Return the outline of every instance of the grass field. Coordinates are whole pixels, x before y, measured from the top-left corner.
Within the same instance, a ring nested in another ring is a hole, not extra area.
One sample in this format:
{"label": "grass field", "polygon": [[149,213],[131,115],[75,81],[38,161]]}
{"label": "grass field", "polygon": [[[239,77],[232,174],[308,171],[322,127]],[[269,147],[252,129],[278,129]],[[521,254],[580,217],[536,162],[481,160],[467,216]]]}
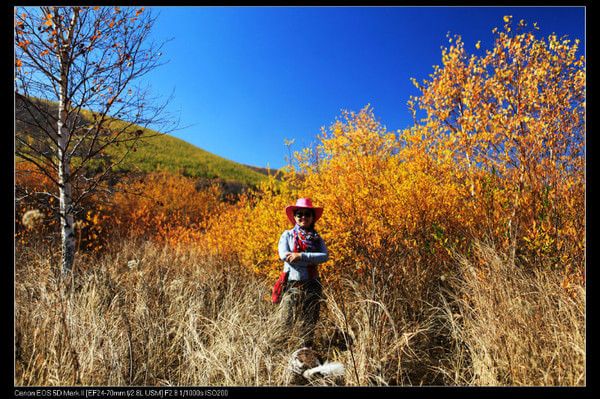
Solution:
{"label": "grass field", "polygon": [[[117,171],[139,171],[143,172],[164,171],[181,174],[188,177],[199,178],[220,179],[231,182],[237,182],[249,185],[257,185],[266,178],[265,174],[261,173],[246,166],[223,158],[194,146],[178,138],[168,135],[158,135],[141,141],[136,151],[129,154],[125,161],[118,167]],[[125,149],[114,148],[110,150],[116,156]]]}
{"label": "grass field", "polygon": [[[288,384],[285,370],[289,354],[299,346],[293,331],[282,332],[290,338],[282,344],[273,344],[277,333],[278,307],[268,301],[272,281],[254,275],[238,265],[206,256],[191,248],[174,249],[148,242],[125,240],[97,259],[81,256],[77,259],[75,279],[61,282],[52,270],[58,270],[56,256],[41,246],[18,249],[16,256],[15,317],[16,385],[203,386],[276,386]],[[386,385],[519,386],[555,385],[578,386],[586,384],[584,288],[567,294],[553,275],[517,271],[504,255],[480,243],[476,255],[489,266],[487,274],[477,274],[469,261],[457,259],[457,273],[441,280],[426,294],[411,297],[411,286],[418,284],[419,275],[410,272],[397,277],[403,282],[400,286],[382,274],[325,282],[325,300],[317,332],[317,350],[328,360],[342,362],[346,368],[346,386]]]}

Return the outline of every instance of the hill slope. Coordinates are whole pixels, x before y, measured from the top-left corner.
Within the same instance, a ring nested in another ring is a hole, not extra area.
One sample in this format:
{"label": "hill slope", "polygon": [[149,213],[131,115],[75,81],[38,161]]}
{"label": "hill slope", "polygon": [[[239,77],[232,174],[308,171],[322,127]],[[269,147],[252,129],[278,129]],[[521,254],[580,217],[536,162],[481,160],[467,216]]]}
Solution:
{"label": "hill slope", "polygon": [[[140,141],[136,151],[130,153],[124,162],[118,167],[117,171],[136,171],[147,172],[165,170],[174,173],[180,173],[185,176],[198,178],[221,179],[230,182],[235,182],[247,185],[256,185],[267,177],[265,175],[249,167],[221,157],[199,148],[185,141],[169,135],[160,135],[144,139]],[[115,148],[111,149],[111,155],[117,155],[121,150]]]}
{"label": "hill slope", "polygon": [[[185,141],[166,134],[133,126],[133,130],[140,129],[144,132],[135,152],[130,152],[125,160],[115,170],[119,172],[137,172],[148,173],[154,171],[167,171],[173,173],[179,173],[193,178],[216,179],[245,186],[255,186],[267,178],[266,170],[261,168],[241,164],[221,157],[199,148]],[[17,117],[16,124],[16,135],[20,135],[36,137],[43,139],[44,135],[32,128],[30,124],[34,119],[31,115],[21,111],[22,99],[17,95],[15,106]],[[107,152],[108,156],[118,158],[126,151],[123,145],[119,147],[111,147]],[[48,107],[51,114],[56,113],[57,104],[42,100],[35,100],[39,106]],[[81,115],[84,119],[91,120],[91,112],[83,110]],[[117,124],[121,121],[115,120]]]}

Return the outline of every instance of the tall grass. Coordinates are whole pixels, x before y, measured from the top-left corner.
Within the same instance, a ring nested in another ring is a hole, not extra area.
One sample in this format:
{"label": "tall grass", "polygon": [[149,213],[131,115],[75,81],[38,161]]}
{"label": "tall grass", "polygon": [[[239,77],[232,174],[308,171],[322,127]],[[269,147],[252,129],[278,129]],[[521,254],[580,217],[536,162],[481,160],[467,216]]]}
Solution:
{"label": "tall grass", "polygon": [[244,272],[241,267],[206,258],[192,251],[175,251],[149,243],[128,243],[99,260],[78,259],[79,271],[71,281],[61,281],[49,271],[56,266],[46,259],[31,257],[25,252],[19,252],[16,270],[16,384],[23,385],[277,385],[283,384],[286,352],[274,353],[270,344],[276,315],[268,299],[268,283]]}
{"label": "tall grass", "polygon": [[[278,330],[278,308],[269,302],[272,281],[258,277],[233,262],[208,257],[192,249],[174,249],[147,242],[127,241],[97,259],[78,257],[74,279],[63,280],[52,271],[59,270],[57,260],[36,248],[18,248],[16,265],[15,341],[16,385],[96,385],[269,386],[290,384],[286,369],[289,354],[300,345],[295,332]],[[395,276],[378,269],[365,276],[325,282],[325,301],[317,331],[317,350],[327,360],[343,362],[346,368],[345,385],[581,385],[585,383],[585,329],[583,288],[569,294],[551,273],[521,271],[491,248],[480,245],[477,252],[482,268],[465,259],[457,262],[457,274],[429,283],[428,288],[413,292],[421,277],[403,266]],[[285,336],[283,343],[275,338]]]}
{"label": "tall grass", "polygon": [[460,275],[450,281],[449,285],[454,292],[443,308],[448,329],[460,349],[453,350],[454,366],[445,371],[453,383],[471,385],[556,386],[575,386],[585,384],[586,335],[585,330],[585,289],[579,285],[566,290],[561,284],[561,279],[557,274],[538,268],[528,268],[517,265],[488,245],[477,243],[475,252],[476,256],[474,261],[462,258],[460,262]]}

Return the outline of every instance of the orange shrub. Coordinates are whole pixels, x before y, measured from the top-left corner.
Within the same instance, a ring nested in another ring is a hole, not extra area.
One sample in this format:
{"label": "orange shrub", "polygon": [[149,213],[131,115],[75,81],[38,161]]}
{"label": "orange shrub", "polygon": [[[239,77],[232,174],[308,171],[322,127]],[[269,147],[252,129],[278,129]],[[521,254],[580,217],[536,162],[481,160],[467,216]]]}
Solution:
{"label": "orange shrub", "polygon": [[[52,189],[52,181],[46,176],[38,170],[36,166],[29,162],[23,161],[17,161],[15,164],[15,189],[17,199],[15,205],[15,241],[21,245],[25,245],[31,240],[49,240],[53,234],[57,233],[59,228],[58,219],[49,209],[58,202],[52,195],[35,196],[30,194],[37,192],[45,192],[51,194],[55,192]],[[41,213],[42,217],[41,223],[27,227],[23,222],[23,217],[25,213],[33,210],[37,210]]]}
{"label": "orange shrub", "polygon": [[211,222],[211,218],[216,218],[221,212],[225,205],[221,200],[221,193],[218,186],[214,185],[197,191],[194,179],[165,172],[155,172],[138,179],[129,178],[119,183],[114,197],[112,227],[123,234],[134,237],[138,237],[167,242],[173,245],[195,244]]}
{"label": "orange shrub", "polygon": [[[60,232],[60,223],[58,215],[58,209],[57,188],[53,181],[39,170],[34,164],[26,161],[16,161],[15,182],[17,195],[15,220],[16,242],[20,245],[27,245],[33,242],[57,243]],[[78,250],[83,250],[94,254],[107,246],[108,237],[105,233],[105,222],[108,218],[107,208],[101,204],[97,196],[88,198],[79,205],[75,220],[75,228]],[[25,226],[22,219],[26,212],[32,210],[38,210],[42,217],[41,222],[36,226]],[[75,195],[79,194],[75,189]]]}
{"label": "orange shrub", "polygon": [[507,15],[503,32],[495,30],[495,48],[479,55],[468,55],[460,36],[454,36],[454,43],[442,53],[443,68],[437,68],[423,84],[414,83],[423,92],[419,98],[413,98],[410,103],[416,117],[416,106],[427,115],[414,128],[422,132],[423,147],[437,160],[450,154],[459,171],[464,185],[469,191],[468,205],[473,219],[471,235],[480,236],[484,233],[504,250],[508,249],[527,263],[542,263],[553,267],[583,269],[584,224],[585,70],[584,58],[576,55],[579,44],[550,34],[547,41],[536,39],[522,20],[516,27]]}
{"label": "orange shrub", "polygon": [[283,209],[300,197],[310,197],[326,210],[317,227],[327,243],[333,259],[321,267],[326,275],[331,269],[364,272],[379,267],[399,277],[394,268],[410,266],[415,269],[403,272],[423,274],[423,280],[432,279],[453,263],[455,252],[469,256],[473,240],[484,240],[523,264],[555,268],[568,275],[567,282],[583,277],[585,238],[584,122],[585,104],[585,59],[575,56],[579,45],[551,35],[547,42],[526,31],[523,21],[515,28],[508,16],[503,31],[497,32],[493,49],[469,56],[459,35],[451,39],[451,47],[442,50],[442,66],[436,67],[428,80],[416,83],[421,95],[408,101],[416,123],[405,131],[389,132],[376,118],[369,105],[357,113],[346,112],[318,137],[319,144],[295,154],[296,167],[290,167],[281,183],[272,178],[253,192],[240,195],[238,202],[225,202],[217,185],[198,191],[190,178],[155,172],[138,181],[131,179],[120,184],[107,226],[134,236],[165,241],[172,245],[194,245],[210,254],[233,259],[256,272],[275,276],[281,267],[276,248],[280,234],[290,226]]}
{"label": "orange shrub", "polygon": [[224,210],[220,213],[218,218],[212,218],[209,227],[200,244],[203,249],[212,254],[238,261],[242,265],[258,273],[275,276],[281,267],[277,248],[279,237],[284,230],[291,228],[284,212],[285,206],[289,205],[294,195],[284,183],[278,186],[272,176],[268,181],[262,183],[256,191],[242,195],[237,203],[225,205]]}
{"label": "orange shrub", "polygon": [[[429,80],[416,85],[422,94],[408,102],[415,118],[415,126],[395,134],[387,131],[376,119],[368,106],[356,114],[347,112],[319,137],[320,144],[296,154],[297,168],[290,171],[280,190],[264,189],[227,209],[219,223],[209,228],[207,242],[224,253],[238,255],[241,264],[273,274],[282,266],[276,257],[276,244],[280,233],[287,225],[282,209],[299,197],[310,197],[326,210],[318,226],[332,253],[332,260],[323,269],[337,268],[362,271],[381,266],[389,269],[408,260],[426,276],[433,277],[447,267],[455,251],[469,256],[473,239],[483,240],[512,255],[515,260],[525,265],[555,268],[566,274],[583,276],[585,235],[584,210],[584,110],[585,70],[583,57],[575,57],[578,45],[551,35],[546,42],[525,31],[525,24],[521,21],[515,31],[509,16],[503,32],[497,32],[494,48],[480,55],[468,55],[460,36],[453,37],[453,44],[442,52],[443,67],[436,67]],[[426,116],[417,121],[417,112]]]}
{"label": "orange shrub", "polygon": [[274,275],[282,268],[277,255],[277,245],[280,234],[291,227],[283,209],[300,197],[312,197],[317,205],[325,207],[325,212],[317,227],[325,239],[333,259],[320,267],[326,275],[333,269],[340,269],[346,272],[363,271],[375,265],[388,265],[395,262],[400,254],[409,255],[418,260],[435,257],[441,265],[449,258],[449,248],[457,242],[448,232],[462,216],[455,212],[460,199],[449,173],[445,174],[443,167],[419,158],[411,162],[406,161],[394,134],[388,132],[375,120],[372,110],[367,107],[357,114],[345,112],[343,121],[338,121],[320,137],[321,145],[315,150],[295,154],[300,170],[291,170],[282,184],[276,190],[274,184],[265,184],[257,192],[247,195],[237,204],[231,205],[208,230],[204,243],[221,255],[236,256],[240,263],[258,272]]}
{"label": "orange shrub", "polygon": [[[426,272],[440,275],[450,258],[450,250],[465,240],[460,233],[464,216],[456,210],[461,208],[461,186],[456,183],[453,164],[448,162],[437,162],[412,146],[403,146],[398,136],[389,132],[377,121],[371,108],[367,106],[358,113],[343,113],[344,120],[336,122],[322,134],[318,157],[300,156],[300,164],[307,175],[299,194],[317,198],[326,210],[320,225],[338,267],[348,270],[366,271],[374,267],[383,267],[394,273],[393,268],[407,261],[415,265],[429,265]],[[309,159],[320,159],[318,167]]]}

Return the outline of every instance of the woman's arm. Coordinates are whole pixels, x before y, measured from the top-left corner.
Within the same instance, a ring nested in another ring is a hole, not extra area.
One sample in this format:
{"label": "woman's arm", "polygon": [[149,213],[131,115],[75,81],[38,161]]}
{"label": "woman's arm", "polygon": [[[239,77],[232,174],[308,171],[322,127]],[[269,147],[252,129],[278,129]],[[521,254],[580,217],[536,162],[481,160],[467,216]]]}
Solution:
{"label": "woman's arm", "polygon": [[281,235],[278,245],[278,250],[279,256],[282,261],[286,261],[286,256],[292,252],[289,246],[288,239],[288,235],[287,231],[283,231],[285,232]]}
{"label": "woman's arm", "polygon": [[321,237],[320,244],[320,249],[316,252],[303,252],[301,257],[302,261],[308,264],[323,263],[329,259],[328,250],[323,239]]}
{"label": "woman's arm", "polygon": [[310,264],[322,263],[327,261],[329,259],[328,250],[323,239],[321,239],[319,248],[317,252],[302,252],[297,254],[301,256],[292,262],[288,262],[288,256],[294,253],[289,245],[289,235],[287,231],[282,234],[279,241],[278,248],[279,258],[283,261],[291,263],[296,267],[305,267]]}

